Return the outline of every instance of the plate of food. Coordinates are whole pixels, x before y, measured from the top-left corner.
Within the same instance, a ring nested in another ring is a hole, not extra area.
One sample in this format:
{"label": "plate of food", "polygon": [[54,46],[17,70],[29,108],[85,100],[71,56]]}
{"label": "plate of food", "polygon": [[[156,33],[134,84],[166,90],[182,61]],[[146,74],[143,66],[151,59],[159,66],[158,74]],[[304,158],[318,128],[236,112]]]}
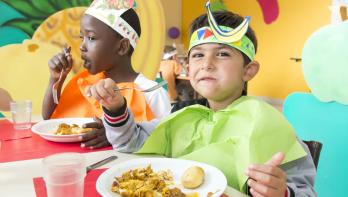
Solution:
{"label": "plate of food", "polygon": [[50,141],[59,142],[77,142],[82,141],[78,138],[85,133],[92,131],[94,129],[88,128],[82,128],[82,125],[89,122],[93,122],[95,121],[91,118],[59,118],[61,119],[56,119],[44,120],[39,122],[32,126],[31,130],[35,133],[39,135],[43,138]]}
{"label": "plate of food", "polygon": [[218,169],[210,165],[194,161],[180,159],[166,158],[143,158],[139,159],[135,159],[120,163],[110,168],[102,173],[97,180],[96,185],[96,189],[101,196],[135,196],[133,197],[142,196],[174,196],[178,197],[182,196],[195,197],[217,197],[224,193],[227,186],[227,180],[223,173]]}

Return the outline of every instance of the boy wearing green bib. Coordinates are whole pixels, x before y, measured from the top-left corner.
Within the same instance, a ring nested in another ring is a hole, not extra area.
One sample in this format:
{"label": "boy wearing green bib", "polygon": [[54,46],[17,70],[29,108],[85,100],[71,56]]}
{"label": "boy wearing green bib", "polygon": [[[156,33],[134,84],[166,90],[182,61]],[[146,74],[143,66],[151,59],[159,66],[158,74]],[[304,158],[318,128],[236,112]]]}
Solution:
{"label": "boy wearing green bib", "polygon": [[297,139],[294,130],[281,113],[263,101],[244,95],[246,83],[258,73],[259,63],[254,60],[257,44],[255,34],[248,25],[250,18],[243,18],[230,12],[225,11],[211,13],[208,1],[207,6],[208,13],[197,18],[191,25],[191,37],[189,49],[189,73],[190,81],[194,89],[208,101],[205,105],[192,105],[175,112],[160,122],[156,121],[135,123],[131,113],[126,107],[124,100],[111,94],[114,84],[107,84],[103,82],[103,88],[97,85],[93,96],[103,101],[104,111],[104,123],[108,139],[115,149],[122,152],[130,152],[160,154],[168,157],[188,159],[207,163],[220,169],[225,175],[230,186],[240,191],[245,192],[248,185],[253,196],[277,197],[292,196],[316,196],[313,187],[314,178],[316,173],[315,168],[307,147]]}

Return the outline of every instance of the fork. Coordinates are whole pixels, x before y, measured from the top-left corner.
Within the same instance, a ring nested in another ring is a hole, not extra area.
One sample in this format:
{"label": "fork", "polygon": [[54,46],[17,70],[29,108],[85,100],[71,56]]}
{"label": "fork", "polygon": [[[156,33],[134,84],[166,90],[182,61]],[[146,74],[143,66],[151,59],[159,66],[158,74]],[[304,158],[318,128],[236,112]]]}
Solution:
{"label": "fork", "polygon": [[[59,84],[60,84],[63,77],[62,78],[64,70],[64,67],[61,71],[59,78],[53,85],[52,87],[52,91],[53,99],[55,104],[58,104],[59,101],[58,96],[58,90]],[[71,49],[71,47],[67,47],[69,48],[64,48],[64,55],[67,57],[68,56]]]}
{"label": "fork", "polygon": [[154,86],[147,89],[142,90],[135,88],[130,87],[120,88],[115,88],[112,90],[117,91],[118,91],[130,89],[135,89],[145,93],[153,91],[167,84],[167,81],[161,81],[161,82]]}

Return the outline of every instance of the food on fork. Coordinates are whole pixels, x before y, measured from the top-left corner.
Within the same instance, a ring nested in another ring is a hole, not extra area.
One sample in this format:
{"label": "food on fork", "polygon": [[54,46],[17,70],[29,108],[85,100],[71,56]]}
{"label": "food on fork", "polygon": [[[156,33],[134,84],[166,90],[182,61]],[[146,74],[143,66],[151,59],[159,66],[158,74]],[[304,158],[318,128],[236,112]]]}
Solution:
{"label": "food on fork", "polygon": [[159,196],[168,197],[172,196],[179,197],[183,197],[187,196],[179,189],[174,187],[168,187],[174,185],[173,180],[172,174],[169,170],[165,171],[154,172],[150,165],[145,168],[140,168],[128,171],[124,173],[119,177],[115,177],[115,178],[112,184],[111,191],[119,194],[124,197],[152,197]]}
{"label": "food on fork", "polygon": [[191,166],[193,167],[188,168],[183,174],[181,178],[181,182],[184,187],[188,189],[194,189],[199,187],[204,181],[205,174],[203,169],[201,167],[195,166]]}
{"label": "food on fork", "polygon": [[89,132],[93,130],[92,128],[83,128],[75,124],[70,125],[65,123],[60,123],[55,133],[53,134],[58,135],[65,135],[80,134]]}

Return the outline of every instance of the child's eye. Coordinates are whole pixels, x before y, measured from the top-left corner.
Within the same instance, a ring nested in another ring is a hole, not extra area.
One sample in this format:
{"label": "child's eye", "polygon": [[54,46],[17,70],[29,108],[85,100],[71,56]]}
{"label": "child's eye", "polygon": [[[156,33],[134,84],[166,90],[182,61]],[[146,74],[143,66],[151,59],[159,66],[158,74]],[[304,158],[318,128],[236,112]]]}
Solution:
{"label": "child's eye", "polygon": [[88,40],[90,41],[95,40],[95,38],[91,36],[88,36]]}
{"label": "child's eye", "polygon": [[226,52],[220,52],[216,55],[219,56],[230,56],[230,54]]}
{"label": "child's eye", "polygon": [[193,53],[191,56],[191,58],[198,58],[203,57],[203,54],[201,53]]}

